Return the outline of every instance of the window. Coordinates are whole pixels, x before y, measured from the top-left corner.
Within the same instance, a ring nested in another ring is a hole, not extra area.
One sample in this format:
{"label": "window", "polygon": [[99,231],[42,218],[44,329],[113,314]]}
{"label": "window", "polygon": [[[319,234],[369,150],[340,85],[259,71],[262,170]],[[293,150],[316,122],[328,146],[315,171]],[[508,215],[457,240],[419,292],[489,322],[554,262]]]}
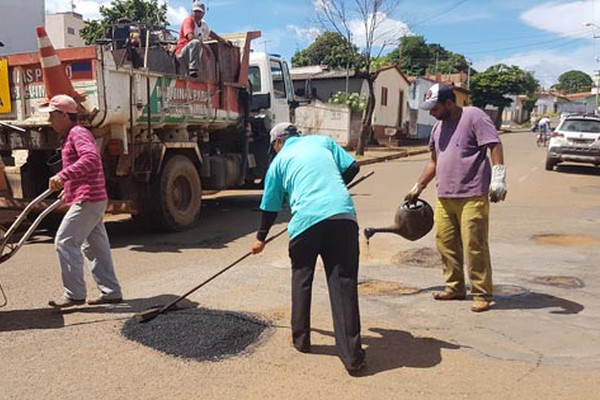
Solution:
{"label": "window", "polygon": [[286,88],[284,79],[283,68],[280,62],[276,61],[270,61],[271,68],[271,72],[273,81],[273,89],[275,98],[286,98]]}
{"label": "window", "polygon": [[253,66],[249,68],[249,80],[251,87],[252,93],[261,92],[262,88],[261,76],[260,72],[260,68],[256,66]]}
{"label": "window", "polygon": [[75,29],[70,27],[67,27],[67,33],[71,35],[75,35]]}
{"label": "window", "polygon": [[387,87],[382,87],[381,92],[381,105],[383,106],[387,106],[388,100],[388,91]]}

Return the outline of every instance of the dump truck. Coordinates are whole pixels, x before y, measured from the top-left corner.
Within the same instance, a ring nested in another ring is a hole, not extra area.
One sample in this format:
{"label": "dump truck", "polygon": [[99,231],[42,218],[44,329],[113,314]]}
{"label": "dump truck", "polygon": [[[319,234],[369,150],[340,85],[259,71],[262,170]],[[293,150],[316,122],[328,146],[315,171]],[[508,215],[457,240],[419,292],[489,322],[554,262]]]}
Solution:
{"label": "dump truck", "polygon": [[0,154],[4,173],[0,182],[0,209],[21,209],[48,187],[48,179],[60,169],[60,139],[48,123],[48,115],[39,112],[39,107],[53,95],[62,93],[71,95],[80,103],[79,122],[94,134],[102,156],[109,200],[108,213],[129,213],[136,219],[157,228],[177,231],[192,227],[199,219],[203,194],[234,188],[255,188],[260,186],[268,165],[269,129],[278,122],[294,119],[294,110],[297,105],[287,65],[279,56],[250,51],[250,42],[261,35],[259,31],[224,36],[232,45],[215,41],[205,41],[200,74],[197,78],[188,78],[185,66],[179,64],[172,50],[172,43],[157,29],[140,24],[126,24],[113,27],[106,39],[92,46],[54,50],[43,28],[37,28],[40,52],[11,54],[0,57]]}

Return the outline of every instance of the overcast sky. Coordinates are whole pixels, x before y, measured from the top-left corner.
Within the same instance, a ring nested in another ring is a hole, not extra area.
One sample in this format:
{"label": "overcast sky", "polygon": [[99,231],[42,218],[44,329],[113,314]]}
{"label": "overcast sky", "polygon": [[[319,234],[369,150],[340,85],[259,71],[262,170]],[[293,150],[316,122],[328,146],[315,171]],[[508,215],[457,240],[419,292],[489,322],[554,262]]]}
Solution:
{"label": "overcast sky", "polygon": [[[593,76],[600,64],[600,25],[600,0],[564,0],[554,1],[532,0],[440,0],[425,2],[421,0],[400,0],[396,11],[384,16],[382,40],[398,37],[404,34],[423,35],[428,43],[438,43],[446,49],[463,55],[472,62],[475,69],[481,71],[494,64],[501,63],[518,66],[533,73],[545,88],[554,84],[561,73],[574,69],[583,71]],[[239,32],[247,30],[261,30],[264,36],[254,42],[254,49],[280,54],[289,60],[297,50],[306,48],[323,28],[314,21],[315,8],[325,0],[207,0],[208,11],[205,18],[213,30],[219,33]],[[168,0],[168,18],[171,29],[178,30],[181,21],[189,12],[192,0]],[[99,18],[99,5],[110,5],[110,0],[73,0],[75,11],[90,19]],[[70,10],[72,0],[46,0],[46,11],[51,13]],[[356,45],[365,44],[360,21],[356,20],[352,24]]]}

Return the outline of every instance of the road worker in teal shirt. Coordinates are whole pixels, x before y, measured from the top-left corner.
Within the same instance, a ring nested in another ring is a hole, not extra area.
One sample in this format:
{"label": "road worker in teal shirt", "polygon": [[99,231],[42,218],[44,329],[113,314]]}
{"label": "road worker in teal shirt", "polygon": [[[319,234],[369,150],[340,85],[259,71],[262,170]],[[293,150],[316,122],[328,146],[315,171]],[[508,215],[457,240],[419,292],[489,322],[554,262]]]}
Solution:
{"label": "road worker in teal shirt", "polygon": [[260,208],[262,212],[260,226],[256,236],[257,240],[251,250],[255,255],[263,251],[268,232],[286,201],[289,205],[292,215],[288,228],[290,238],[289,253],[292,265],[292,314],[291,321],[293,345],[300,352],[310,352],[310,313],[312,284],[317,257],[321,255],[326,273],[333,317],[336,346],[340,358],[351,375],[356,375],[365,365],[365,353],[361,345],[357,281],[359,258],[358,227],[354,206],[346,186],[358,173],[359,167],[353,158],[330,138],[318,135],[300,136],[296,127],[287,121],[276,125],[270,132],[271,145],[276,154],[266,174],[264,192]]}

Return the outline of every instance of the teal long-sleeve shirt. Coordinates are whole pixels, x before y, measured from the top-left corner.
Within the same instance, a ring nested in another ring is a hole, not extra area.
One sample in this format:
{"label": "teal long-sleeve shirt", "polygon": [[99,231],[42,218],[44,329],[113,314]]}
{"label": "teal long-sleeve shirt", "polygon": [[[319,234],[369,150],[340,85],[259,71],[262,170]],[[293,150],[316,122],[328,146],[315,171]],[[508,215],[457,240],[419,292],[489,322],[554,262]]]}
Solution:
{"label": "teal long-sleeve shirt", "polygon": [[273,212],[280,212],[287,198],[292,214],[292,218],[288,226],[288,232],[291,240],[312,226],[335,215],[344,214],[355,215],[354,205],[342,177],[342,173],[356,161],[348,153],[328,137],[317,135],[308,135],[300,137],[291,137],[286,140],[284,146],[274,159],[269,168],[266,175],[264,192],[260,208],[264,211]]}

